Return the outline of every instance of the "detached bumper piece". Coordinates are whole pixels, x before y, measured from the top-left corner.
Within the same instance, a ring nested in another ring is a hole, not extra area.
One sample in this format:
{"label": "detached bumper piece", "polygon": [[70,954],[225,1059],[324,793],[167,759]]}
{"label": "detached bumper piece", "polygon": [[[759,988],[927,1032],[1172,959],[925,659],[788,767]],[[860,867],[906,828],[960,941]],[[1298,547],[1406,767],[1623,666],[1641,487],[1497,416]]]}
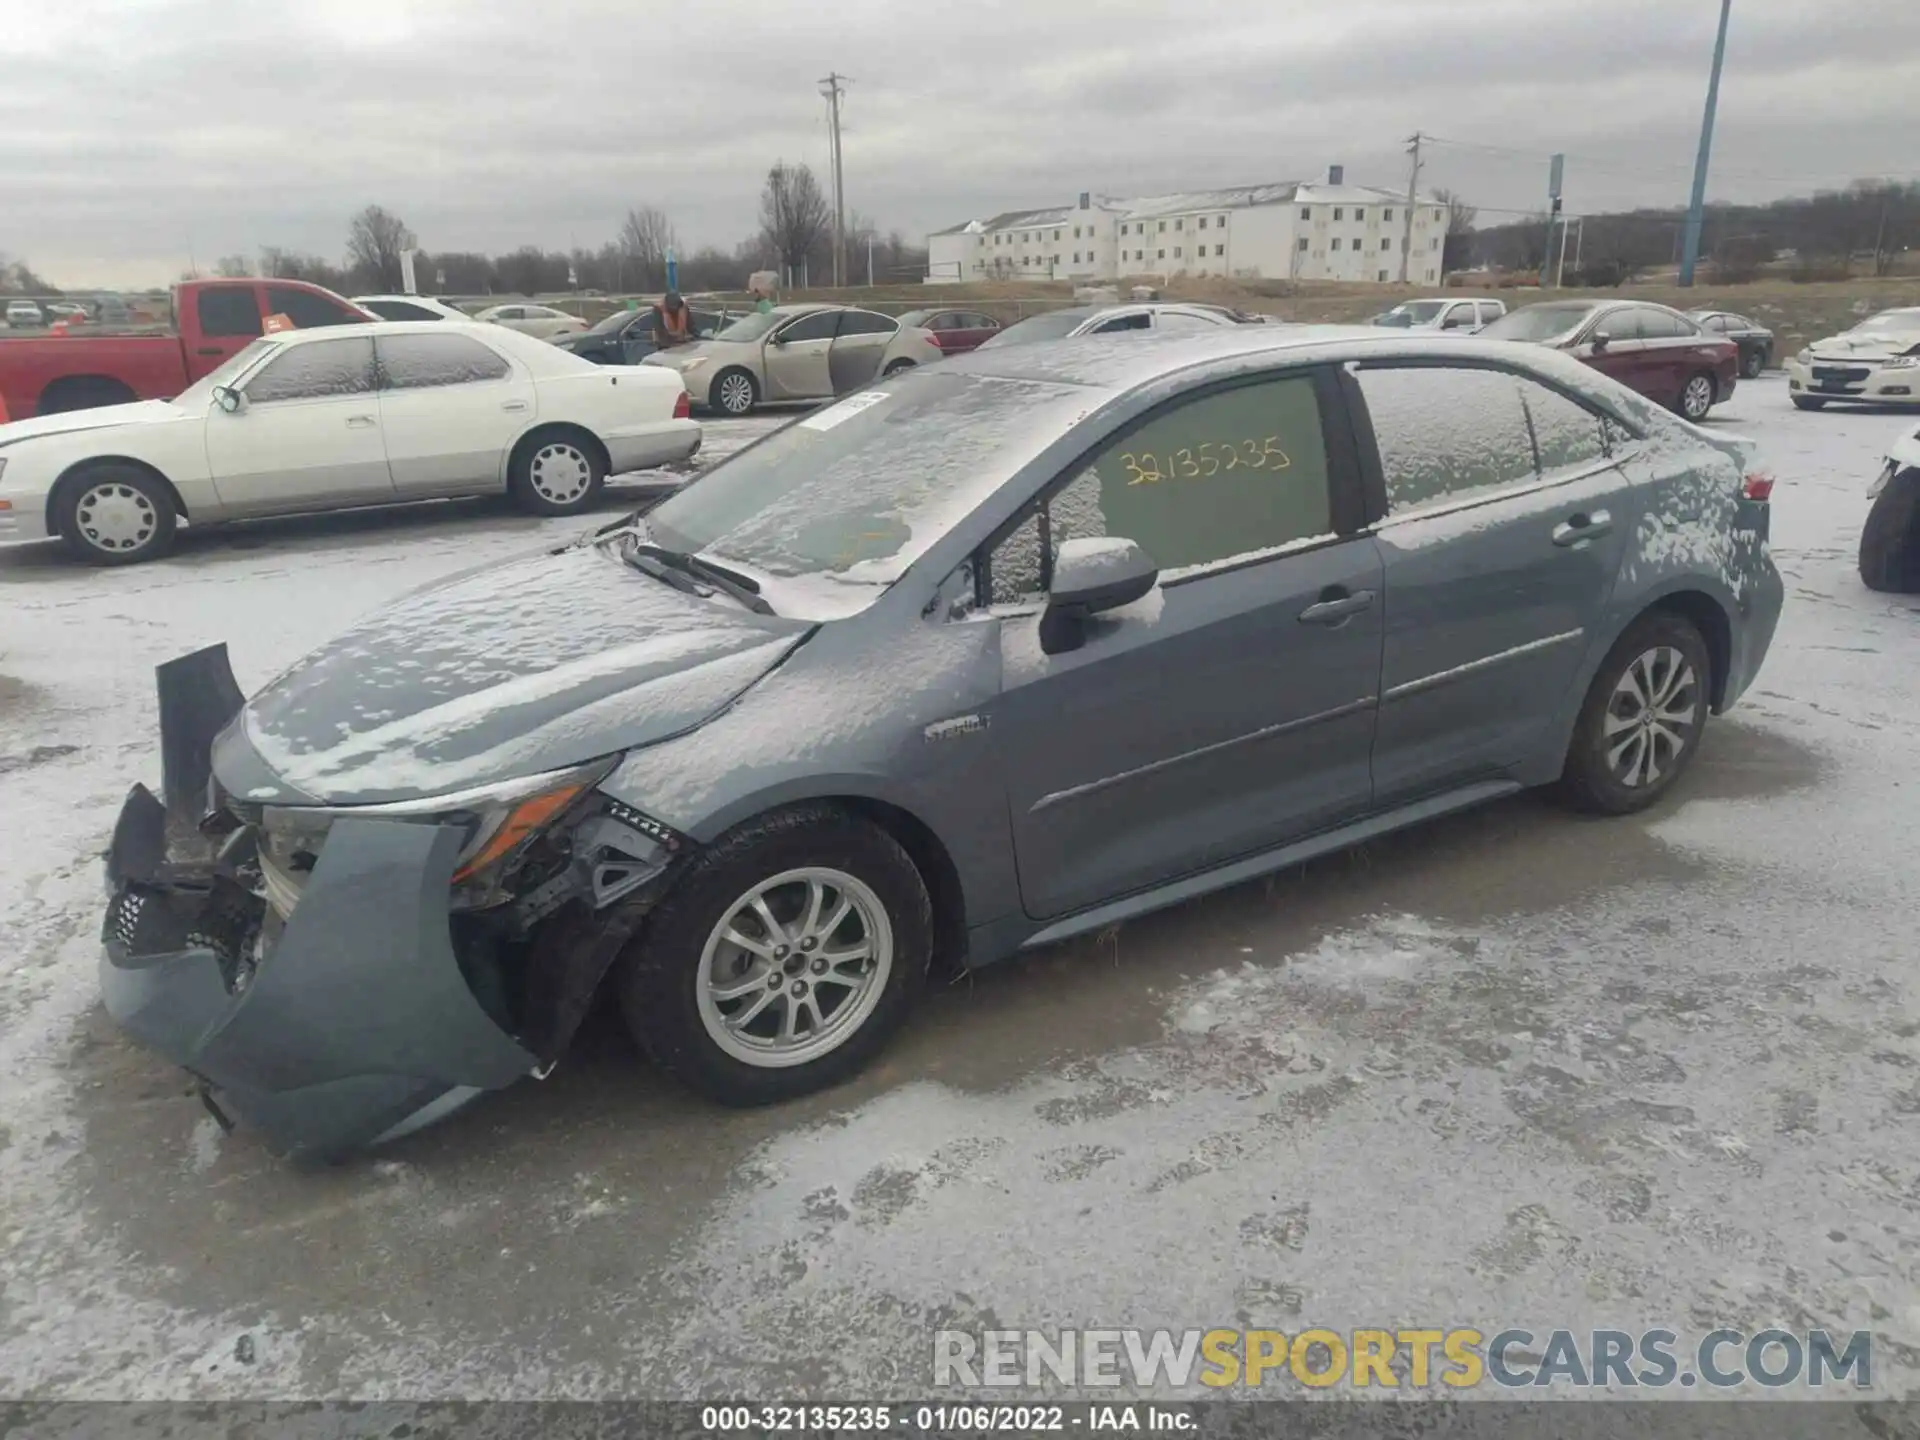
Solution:
{"label": "detached bumper piece", "polygon": [[[199,1077],[215,1115],[257,1128],[276,1150],[323,1160],[408,1132],[536,1069],[537,1061],[485,1013],[464,978],[449,935],[448,895],[462,835],[448,827],[376,819],[336,821],[292,916],[282,926],[250,882],[252,830],[233,830],[215,852],[192,818],[136,785],[122,809],[106,864],[111,900],[103,929],[102,987],[108,1011],[133,1037]],[[204,796],[210,720],[221,706],[168,705],[166,667],[161,667],[163,743],[171,792],[184,799],[196,777]],[[224,653],[200,652],[195,680],[226,670]]]}

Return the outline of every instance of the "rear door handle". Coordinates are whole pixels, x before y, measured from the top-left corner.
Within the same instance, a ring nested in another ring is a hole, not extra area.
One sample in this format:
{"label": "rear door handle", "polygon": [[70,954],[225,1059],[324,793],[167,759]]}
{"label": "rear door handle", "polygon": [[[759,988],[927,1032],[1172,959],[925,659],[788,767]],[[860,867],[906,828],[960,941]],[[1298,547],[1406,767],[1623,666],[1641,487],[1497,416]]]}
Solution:
{"label": "rear door handle", "polygon": [[196,353],[202,356],[218,356],[224,353],[219,347],[199,347]]}
{"label": "rear door handle", "polygon": [[346,423],[349,428],[373,428],[376,424],[375,416],[369,415],[355,415],[347,418]]}
{"label": "rear door handle", "polygon": [[1353,616],[1371,607],[1375,599],[1375,592],[1366,590],[1350,593],[1339,591],[1338,587],[1330,587],[1329,591],[1322,591],[1323,598],[1300,613],[1298,618],[1301,623],[1328,626],[1338,626]]}
{"label": "rear door handle", "polygon": [[1576,547],[1587,541],[1607,535],[1612,529],[1610,513],[1604,510],[1597,510],[1590,513],[1577,513],[1555,527],[1550,535],[1555,545],[1564,548]]}

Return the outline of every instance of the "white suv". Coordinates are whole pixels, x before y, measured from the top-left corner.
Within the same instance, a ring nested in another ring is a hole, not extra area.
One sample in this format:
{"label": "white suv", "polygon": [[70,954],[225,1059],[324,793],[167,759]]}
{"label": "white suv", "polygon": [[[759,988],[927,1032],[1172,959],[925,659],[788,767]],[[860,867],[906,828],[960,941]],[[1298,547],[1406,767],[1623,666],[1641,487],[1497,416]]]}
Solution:
{"label": "white suv", "polygon": [[5,313],[6,323],[9,328],[42,328],[46,323],[44,314],[37,303],[27,300],[15,300],[7,303]]}

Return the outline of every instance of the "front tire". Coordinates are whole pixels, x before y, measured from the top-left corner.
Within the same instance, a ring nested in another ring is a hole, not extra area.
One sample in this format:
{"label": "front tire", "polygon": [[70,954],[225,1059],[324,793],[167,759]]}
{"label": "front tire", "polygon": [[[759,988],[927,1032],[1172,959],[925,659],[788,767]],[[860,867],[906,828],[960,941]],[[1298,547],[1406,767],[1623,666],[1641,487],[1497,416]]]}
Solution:
{"label": "front tire", "polygon": [[1801,395],[1793,395],[1791,398],[1793,406],[1797,409],[1805,411],[1818,411],[1824,409],[1827,402],[1822,398],[1812,397]]}
{"label": "front tire", "polygon": [[88,563],[100,566],[128,565],[159,558],[172,550],[177,532],[173,498],[167,487],[149,472],[132,465],[109,463],[96,465],[63,481],[54,501],[54,523],[71,554]]}
{"label": "front tire", "polygon": [[1693,759],[1706,725],[1713,677],[1709,652],[1697,626],[1679,615],[1655,612],[1637,619],[1611,650],[1597,672],[1577,720],[1558,791],[1575,808],[1601,814],[1624,815],[1648,808],[1666,794]]}
{"label": "front tire", "polygon": [[1705,420],[1717,398],[1717,388],[1714,378],[1704,371],[1689,377],[1684,386],[1676,408],[1683,417],[1694,423],[1699,423]]}
{"label": "front tire", "polygon": [[1872,591],[1901,594],[1920,593],[1920,468],[1903,468],[1890,478],[1874,501],[1862,531],[1857,563],[1862,581]]}
{"label": "front tire", "polygon": [[545,431],[529,437],[517,448],[509,467],[509,489],[516,503],[529,513],[546,516],[576,515],[594,507],[603,492],[607,466],[599,446],[583,435],[569,431]]}
{"label": "front tire", "polygon": [[736,367],[721,372],[714,379],[711,386],[712,408],[734,419],[748,416],[759,402],[759,386],[753,375],[747,370]]}
{"label": "front tire", "polygon": [[926,886],[907,852],[886,832],[835,807],[803,806],[763,816],[736,829],[698,856],[648,918],[620,978],[620,1000],[627,1025],[652,1061],[689,1088],[725,1106],[754,1106],[792,1099],[840,1082],[864,1068],[903,1022],[924,982],[932,951],[932,911]]}

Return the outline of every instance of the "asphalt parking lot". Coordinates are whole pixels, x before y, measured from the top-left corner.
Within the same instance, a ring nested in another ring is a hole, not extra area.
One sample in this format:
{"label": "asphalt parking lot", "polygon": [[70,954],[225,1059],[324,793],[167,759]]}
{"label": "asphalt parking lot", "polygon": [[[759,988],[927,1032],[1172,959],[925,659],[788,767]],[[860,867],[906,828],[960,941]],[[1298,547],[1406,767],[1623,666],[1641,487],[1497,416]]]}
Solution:
{"label": "asphalt parking lot", "polygon": [[[1920,1392],[1920,981],[1913,892],[1920,858],[1920,601],[1867,593],[1852,568],[1868,483],[1906,416],[1793,412],[1777,377],[1746,384],[1712,423],[1753,435],[1776,478],[1774,548],[1789,591],[1778,639],[1746,703],[1710,728],[1697,764],[1670,801],[1634,820],[1584,821],[1528,796],[1474,812],[999,968],[934,993],[882,1065],[845,1088],[782,1108],[735,1114],[691,1100],[649,1071],[605,1015],[547,1082],[527,1082],[381,1154],[318,1173],[295,1171],[207,1117],[178,1073],[122,1039],[97,1005],[98,856],[128,783],[155,775],[153,663],[225,639],[243,687],[258,685],[358,612],[438,575],[582,528],[472,502],[264,524],[184,539],[174,558],[114,573],[80,569],[49,548],[0,553],[0,860],[0,1397],[914,1396],[928,1393],[935,1326],[1432,1326],[1873,1331],[1876,1394]],[[707,456],[726,452],[775,419],[711,425]]]}

